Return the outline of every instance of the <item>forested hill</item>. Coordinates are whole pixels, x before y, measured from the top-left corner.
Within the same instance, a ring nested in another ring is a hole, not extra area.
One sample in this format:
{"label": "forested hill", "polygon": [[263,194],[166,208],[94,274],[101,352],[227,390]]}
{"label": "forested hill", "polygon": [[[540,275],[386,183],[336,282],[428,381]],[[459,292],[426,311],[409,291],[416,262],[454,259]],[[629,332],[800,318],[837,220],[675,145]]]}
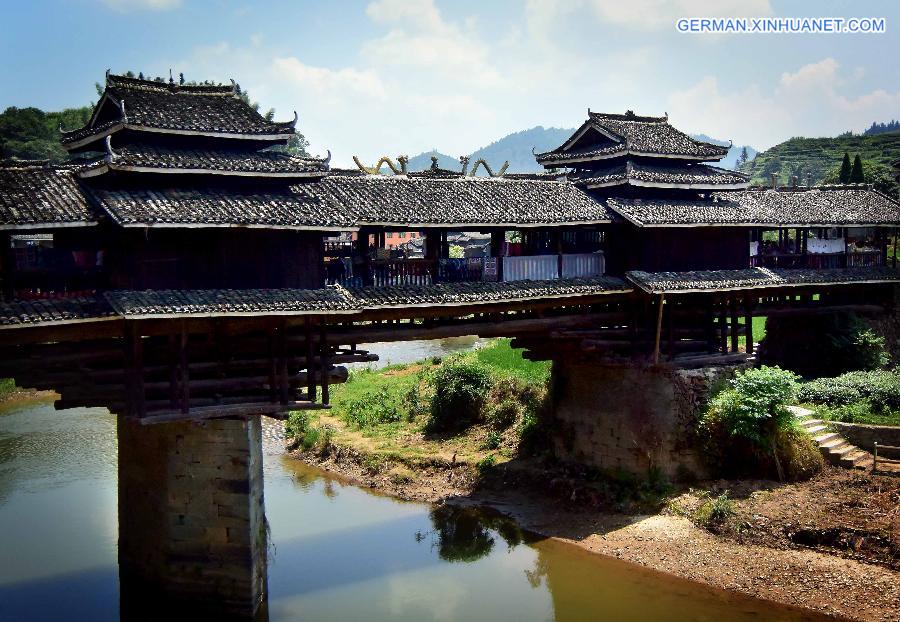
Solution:
{"label": "forested hill", "polygon": [[[870,135],[847,135],[831,138],[793,138],[758,154],[756,158],[742,167],[743,171],[751,175],[753,183],[765,184],[769,183],[773,172],[778,174],[779,183],[786,184],[792,175],[797,175],[801,183],[805,183],[809,172],[814,184],[824,181],[834,181],[835,172],[839,169],[844,153],[848,153],[852,160],[858,153],[872,174],[890,179],[893,174],[890,165],[900,159],[900,131]],[[877,183],[876,179],[866,179],[870,183]]]}
{"label": "forested hill", "polygon": [[66,129],[74,129],[82,127],[87,123],[92,112],[92,107],[86,107],[67,109],[60,112],[45,112],[35,108],[20,108],[10,107],[0,114],[0,158],[35,159],[48,159],[55,162],[61,162],[67,158],[67,154],[60,144],[60,125]]}

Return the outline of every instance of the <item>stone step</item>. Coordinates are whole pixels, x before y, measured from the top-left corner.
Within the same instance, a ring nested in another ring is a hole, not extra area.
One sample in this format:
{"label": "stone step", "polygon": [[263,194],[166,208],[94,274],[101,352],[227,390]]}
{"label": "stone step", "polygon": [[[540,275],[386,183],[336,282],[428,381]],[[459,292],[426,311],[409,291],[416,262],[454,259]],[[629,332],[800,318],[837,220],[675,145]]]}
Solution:
{"label": "stone step", "polygon": [[842,459],[855,453],[860,451],[859,449],[845,441],[843,445],[835,449],[828,449],[829,453]]}
{"label": "stone step", "polygon": [[806,431],[811,435],[815,435],[826,430],[827,429],[826,425],[818,424],[813,426],[806,428]]}
{"label": "stone step", "polygon": [[840,439],[843,443],[843,438],[838,433],[834,432],[830,432],[828,433],[822,434],[814,437],[813,440],[820,446],[833,440]]}
{"label": "stone step", "polygon": [[807,429],[824,424],[824,421],[820,419],[807,419],[799,422],[801,426]]}
{"label": "stone step", "polygon": [[820,449],[828,451],[834,451],[848,445],[847,441],[844,438],[837,435],[837,437],[823,443],[818,443]]}

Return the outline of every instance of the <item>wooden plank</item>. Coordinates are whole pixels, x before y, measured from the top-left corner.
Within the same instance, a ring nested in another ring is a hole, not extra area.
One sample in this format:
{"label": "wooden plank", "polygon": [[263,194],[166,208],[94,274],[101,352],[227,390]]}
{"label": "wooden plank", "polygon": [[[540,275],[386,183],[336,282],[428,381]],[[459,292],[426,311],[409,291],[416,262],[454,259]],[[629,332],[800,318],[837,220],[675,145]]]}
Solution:
{"label": "wooden plank", "polygon": [[302,402],[290,402],[286,404],[272,404],[268,402],[228,405],[218,405],[194,408],[186,413],[179,410],[155,412],[142,418],[141,423],[146,425],[151,424],[178,421],[201,420],[222,417],[271,415],[286,413],[297,410],[325,409],[329,406],[304,401]]}

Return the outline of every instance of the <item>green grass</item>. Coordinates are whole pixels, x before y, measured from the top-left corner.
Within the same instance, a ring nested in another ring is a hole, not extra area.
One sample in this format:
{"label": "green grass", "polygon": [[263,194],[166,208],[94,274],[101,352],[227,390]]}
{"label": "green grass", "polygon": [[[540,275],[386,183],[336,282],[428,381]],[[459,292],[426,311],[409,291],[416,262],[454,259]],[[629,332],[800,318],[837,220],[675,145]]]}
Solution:
{"label": "green grass", "polygon": [[512,349],[509,339],[498,339],[492,345],[474,351],[474,359],[486,366],[494,375],[516,377],[528,383],[543,384],[549,377],[551,364],[547,361],[530,361],[523,358],[521,350]]}
{"label": "green grass", "polygon": [[[432,359],[415,363],[393,365],[380,369],[352,370],[347,383],[332,387],[330,397],[332,414],[370,438],[390,438],[411,427],[422,427],[427,414],[427,401],[430,391],[426,381],[427,375],[438,368]],[[498,339],[486,347],[453,355],[451,358],[472,361],[481,364],[496,378],[515,378],[526,383],[543,386],[549,378],[550,363],[524,360],[521,350],[511,348],[509,339]]]}
{"label": "green grass", "polygon": [[[765,337],[766,331],[766,317],[754,316],[752,319],[752,329],[754,342],[758,343]],[[739,335],[739,346],[746,347],[746,335]],[[746,322],[745,318],[740,318],[739,323],[744,326]]]}
{"label": "green grass", "polygon": [[0,401],[15,391],[16,387],[14,380],[10,378],[0,378]]}
{"label": "green grass", "polygon": [[826,421],[833,421],[895,427],[900,427],[900,411],[894,410],[880,411],[874,411],[866,401],[860,401],[848,405],[826,406],[811,404],[805,406],[816,412],[818,417]]}

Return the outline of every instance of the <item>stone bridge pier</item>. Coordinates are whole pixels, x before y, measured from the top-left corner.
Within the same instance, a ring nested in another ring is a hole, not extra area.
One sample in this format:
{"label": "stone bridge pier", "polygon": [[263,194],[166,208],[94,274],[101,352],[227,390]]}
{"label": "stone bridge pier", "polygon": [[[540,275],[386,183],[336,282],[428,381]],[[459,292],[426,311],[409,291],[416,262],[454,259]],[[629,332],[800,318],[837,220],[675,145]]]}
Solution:
{"label": "stone bridge pier", "polygon": [[553,361],[551,390],[553,402],[551,427],[555,454],[558,458],[604,470],[623,470],[642,475],[656,470],[671,481],[704,475],[706,470],[698,450],[695,423],[712,384],[719,378],[733,374],[735,367],[726,367],[685,370],[662,365],[654,366],[558,359]]}
{"label": "stone bridge pier", "polygon": [[122,619],[229,619],[254,620],[265,619],[267,588],[267,527],[264,510],[261,429],[260,417],[245,419],[215,419],[198,422],[178,422],[147,425],[120,415],[118,422],[119,490],[119,564]]}

